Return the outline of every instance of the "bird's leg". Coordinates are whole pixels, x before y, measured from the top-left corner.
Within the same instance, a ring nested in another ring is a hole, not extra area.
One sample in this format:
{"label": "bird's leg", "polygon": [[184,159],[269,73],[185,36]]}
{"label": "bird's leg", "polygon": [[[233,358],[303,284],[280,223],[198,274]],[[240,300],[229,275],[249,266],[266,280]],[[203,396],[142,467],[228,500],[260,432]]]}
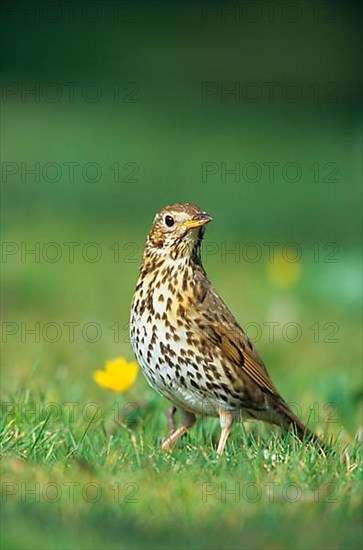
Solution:
{"label": "bird's leg", "polygon": [[181,412],[182,416],[182,426],[171,433],[165,438],[161,445],[161,450],[168,450],[181,436],[185,434],[188,430],[195,422],[196,418],[193,413],[182,410]]}
{"label": "bird's leg", "polygon": [[222,455],[232,426],[234,418],[234,414],[230,412],[220,409],[219,412],[221,431],[217,449],[217,453],[220,457]]}
{"label": "bird's leg", "polygon": [[167,418],[168,426],[169,430],[168,435],[172,435],[176,430],[175,421],[174,416],[177,410],[177,407],[174,405],[168,409],[167,414]]}

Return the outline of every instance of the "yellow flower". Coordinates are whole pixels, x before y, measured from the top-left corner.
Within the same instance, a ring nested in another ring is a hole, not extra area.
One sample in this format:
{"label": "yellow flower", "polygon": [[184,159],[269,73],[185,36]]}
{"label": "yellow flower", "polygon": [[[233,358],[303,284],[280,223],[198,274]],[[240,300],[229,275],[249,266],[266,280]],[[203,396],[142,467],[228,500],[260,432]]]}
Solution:
{"label": "yellow flower", "polygon": [[127,390],[132,386],[136,379],[138,370],[138,366],[136,362],[129,362],[125,359],[121,357],[115,358],[117,359],[107,361],[105,365],[105,370],[98,370],[94,372],[93,377],[95,381],[99,386],[118,392],[123,392]]}
{"label": "yellow flower", "polygon": [[287,255],[280,252],[275,254],[275,256],[272,262],[267,264],[267,270],[269,278],[276,286],[287,288],[294,286],[300,278],[302,266],[300,260],[295,258],[292,262]]}

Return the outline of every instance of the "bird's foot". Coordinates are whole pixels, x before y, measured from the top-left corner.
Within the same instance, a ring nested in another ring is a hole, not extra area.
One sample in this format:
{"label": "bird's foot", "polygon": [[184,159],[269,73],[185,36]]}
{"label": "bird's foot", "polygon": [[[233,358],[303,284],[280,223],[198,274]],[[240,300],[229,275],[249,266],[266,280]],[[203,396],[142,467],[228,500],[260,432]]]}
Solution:
{"label": "bird's foot", "polygon": [[162,442],[161,444],[161,448],[164,452],[165,451],[169,450],[172,445],[183,435],[187,432],[188,428],[187,426],[182,426],[176,430],[172,433],[167,436]]}

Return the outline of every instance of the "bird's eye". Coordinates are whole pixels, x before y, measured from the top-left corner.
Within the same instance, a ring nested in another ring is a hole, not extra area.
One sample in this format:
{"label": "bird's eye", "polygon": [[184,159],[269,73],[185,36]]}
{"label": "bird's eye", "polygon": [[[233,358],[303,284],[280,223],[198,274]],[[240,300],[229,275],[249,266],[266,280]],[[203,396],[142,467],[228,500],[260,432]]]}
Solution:
{"label": "bird's eye", "polygon": [[166,215],[165,218],[165,223],[168,227],[172,227],[174,224],[174,220],[172,216],[168,215]]}

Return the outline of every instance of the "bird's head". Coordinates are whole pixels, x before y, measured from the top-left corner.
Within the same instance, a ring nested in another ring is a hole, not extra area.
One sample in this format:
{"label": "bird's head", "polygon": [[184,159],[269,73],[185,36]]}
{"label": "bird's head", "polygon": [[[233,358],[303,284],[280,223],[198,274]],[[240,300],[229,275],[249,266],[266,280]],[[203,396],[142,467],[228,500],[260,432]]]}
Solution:
{"label": "bird's head", "polygon": [[175,203],[167,206],[157,213],[147,239],[145,253],[151,254],[155,256],[168,256],[174,259],[199,255],[200,244],[203,237],[205,225],[212,220],[211,216],[196,205],[190,204]]}

